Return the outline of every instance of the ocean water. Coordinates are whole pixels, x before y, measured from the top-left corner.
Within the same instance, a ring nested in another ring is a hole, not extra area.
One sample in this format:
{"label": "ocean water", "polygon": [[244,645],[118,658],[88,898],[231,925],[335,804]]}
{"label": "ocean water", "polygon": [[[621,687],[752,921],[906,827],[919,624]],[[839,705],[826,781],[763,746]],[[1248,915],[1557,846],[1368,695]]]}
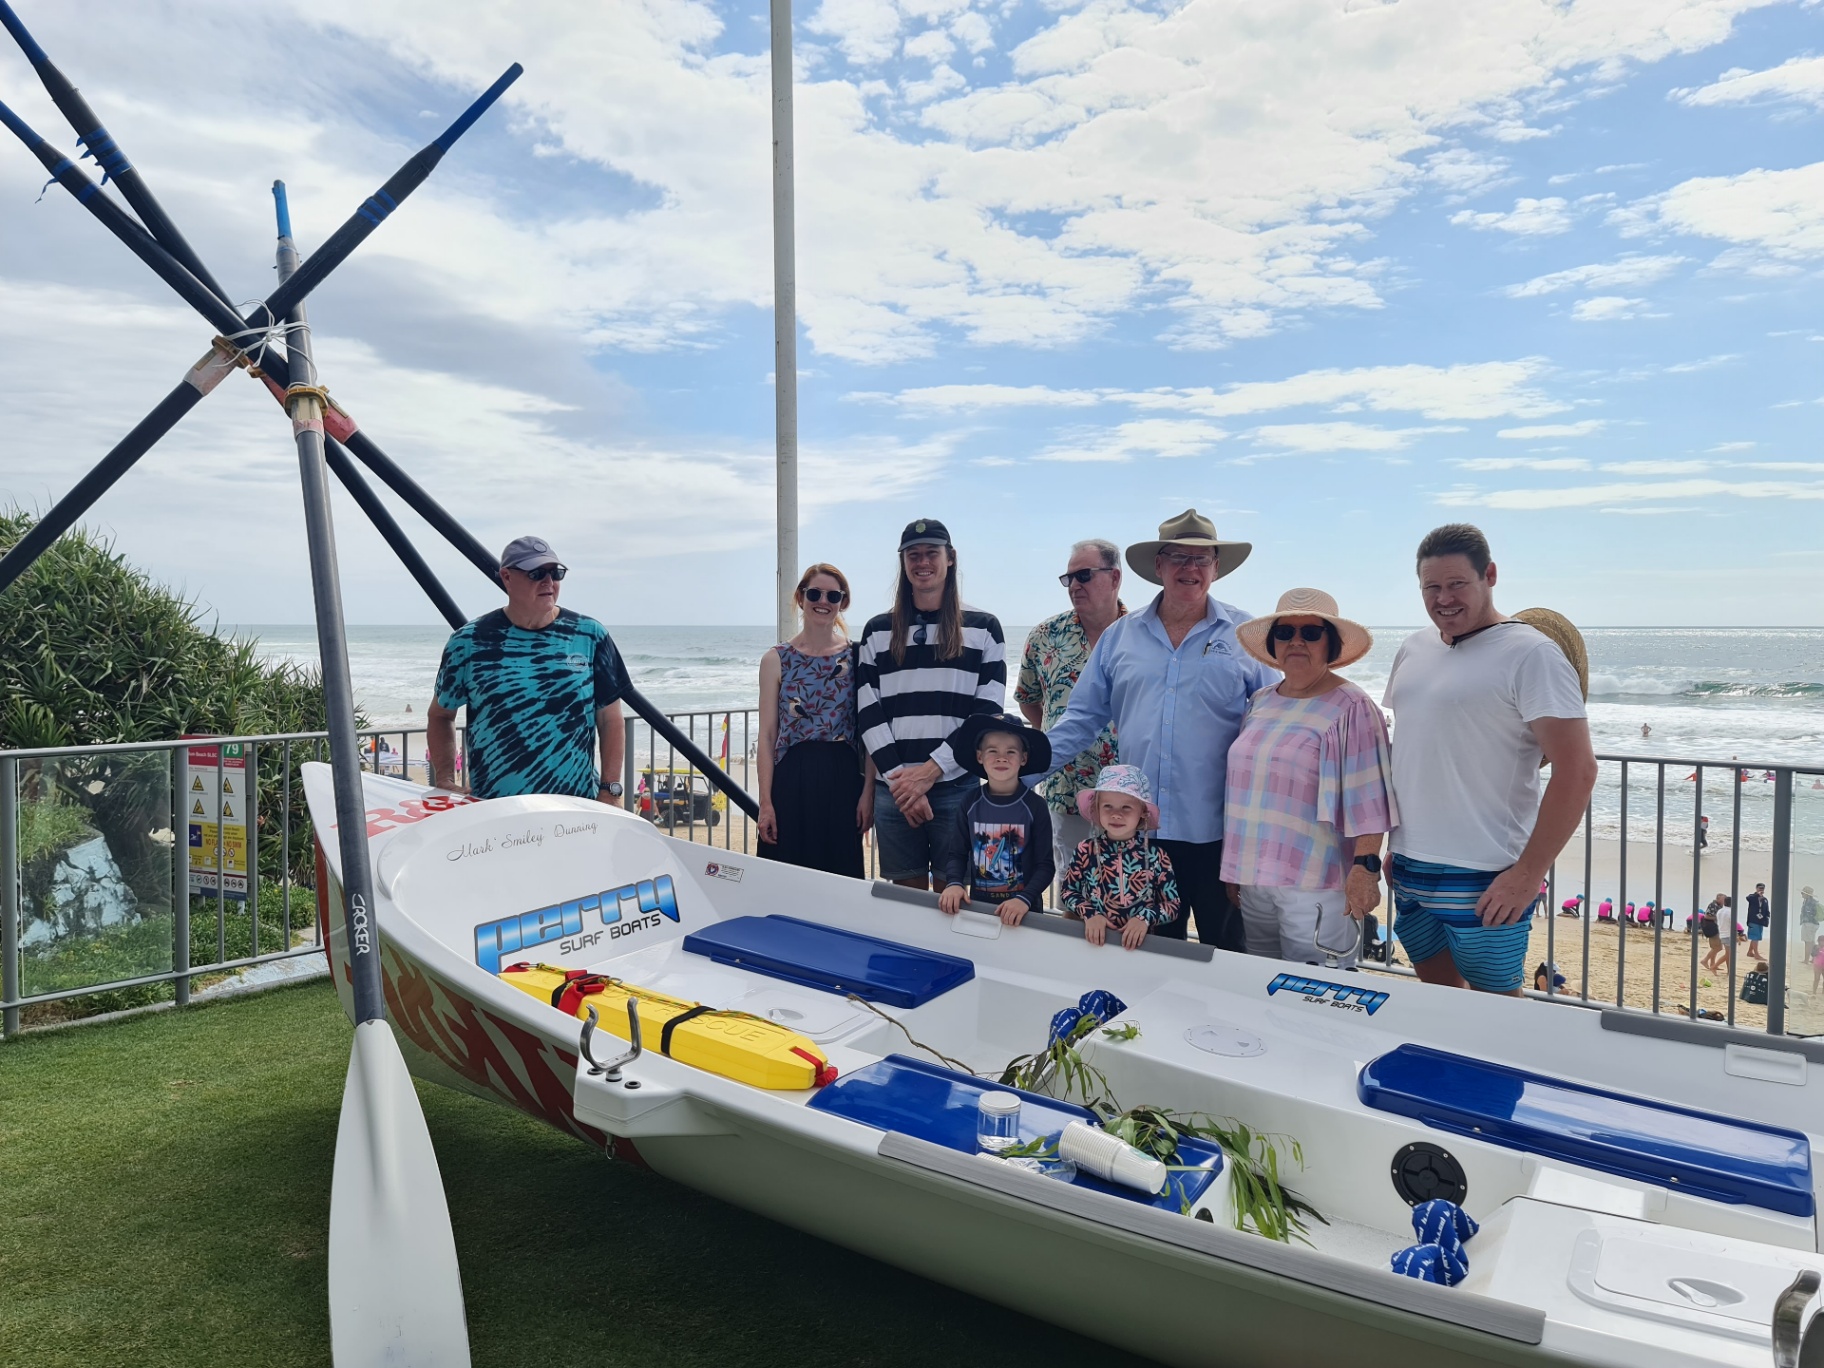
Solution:
{"label": "ocean water", "polygon": [[[1591,658],[1590,720],[1597,753],[1677,761],[1667,766],[1665,820],[1669,838],[1689,843],[1695,788],[1690,760],[1721,764],[1705,772],[1704,811],[1711,816],[1711,844],[1727,844],[1739,791],[1743,844],[1764,849],[1770,840],[1774,786],[1758,777],[1767,764],[1813,766],[1824,775],[1824,629],[1696,628],[1598,628],[1584,633]],[[613,630],[637,687],[668,713],[752,707],[757,697],[757,661],[774,636],[766,626],[617,628]],[[357,698],[377,726],[421,727],[447,631],[434,627],[350,626],[350,664]],[[308,626],[241,626],[229,630],[258,640],[262,655],[316,665],[315,630]],[[1629,836],[1651,841],[1657,826],[1657,766],[1629,765]],[[1805,775],[1795,795],[1795,847],[1824,852],[1824,780]],[[1378,698],[1399,643],[1416,627],[1377,628],[1375,649],[1346,673]],[[1597,835],[1612,837],[1620,832],[1621,765],[1605,763],[1593,803]],[[1028,628],[1007,624],[1008,651],[1016,658]],[[1737,760],[1754,775],[1745,783],[1735,783],[1730,763]]]}

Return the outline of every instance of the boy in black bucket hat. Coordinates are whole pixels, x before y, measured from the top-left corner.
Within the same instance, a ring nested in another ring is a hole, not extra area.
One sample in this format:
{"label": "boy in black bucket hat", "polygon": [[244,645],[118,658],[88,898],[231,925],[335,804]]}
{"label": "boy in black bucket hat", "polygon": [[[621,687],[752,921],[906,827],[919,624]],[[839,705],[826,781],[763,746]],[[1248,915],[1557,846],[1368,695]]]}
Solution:
{"label": "boy in black bucket hat", "polygon": [[977,714],[966,719],[950,737],[958,764],[984,781],[982,787],[959,808],[941,877],[940,908],[954,915],[966,901],[993,905],[1004,925],[1017,926],[1028,912],[1039,908],[1055,873],[1050,814],[1044,799],[1021,783],[1022,776],[1046,773],[1050,766],[1051,748],[1044,733],[1007,714]]}

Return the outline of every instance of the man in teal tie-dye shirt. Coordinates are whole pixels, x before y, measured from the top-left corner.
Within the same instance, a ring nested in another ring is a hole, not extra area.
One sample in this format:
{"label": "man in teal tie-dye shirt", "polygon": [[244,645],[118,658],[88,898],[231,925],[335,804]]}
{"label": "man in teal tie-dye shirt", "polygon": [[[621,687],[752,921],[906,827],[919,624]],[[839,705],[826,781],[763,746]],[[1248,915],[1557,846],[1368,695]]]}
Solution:
{"label": "man in teal tie-dye shirt", "polygon": [[594,619],[558,607],[559,586],[567,571],[543,538],[521,537],[510,544],[501,556],[501,579],[509,597],[506,606],[462,626],[446,643],[428,716],[428,747],[434,785],[460,789],[456,774],[455,720],[459,709],[466,709],[465,759],[468,791],[482,798],[534,793],[575,795],[620,805],[625,795],[619,778],[625,741],[619,700],[624,687],[624,666],[606,628]]}

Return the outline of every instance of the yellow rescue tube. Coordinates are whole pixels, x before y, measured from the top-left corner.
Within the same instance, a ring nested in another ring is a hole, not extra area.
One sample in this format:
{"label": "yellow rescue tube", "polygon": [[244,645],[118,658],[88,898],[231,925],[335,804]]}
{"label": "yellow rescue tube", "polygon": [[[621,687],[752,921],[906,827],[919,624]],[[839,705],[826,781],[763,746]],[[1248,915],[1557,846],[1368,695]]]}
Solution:
{"label": "yellow rescue tube", "polygon": [[644,1046],[686,1064],[757,1087],[774,1090],[804,1090],[834,1081],[837,1071],[811,1040],[776,1023],[746,1013],[717,1010],[624,983],[611,977],[541,964],[519,963],[501,970],[500,979],[572,1016],[583,1018],[591,1005],[598,1011],[598,1027],[624,1039],[629,1038],[628,1000],[637,1001]]}

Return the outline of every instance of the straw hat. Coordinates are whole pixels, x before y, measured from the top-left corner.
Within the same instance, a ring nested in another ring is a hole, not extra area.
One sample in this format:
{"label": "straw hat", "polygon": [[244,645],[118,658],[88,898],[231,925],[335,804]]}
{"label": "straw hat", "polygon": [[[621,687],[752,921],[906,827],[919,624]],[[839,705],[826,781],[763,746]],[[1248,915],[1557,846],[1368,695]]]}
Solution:
{"label": "straw hat", "polygon": [[1335,660],[1330,662],[1331,669],[1345,666],[1363,657],[1373,646],[1372,634],[1365,627],[1340,615],[1334,598],[1320,590],[1309,588],[1295,588],[1281,595],[1274,613],[1249,620],[1236,629],[1237,640],[1248,653],[1269,666],[1278,668],[1278,661],[1267,650],[1267,637],[1279,616],[1316,616],[1331,624],[1341,637],[1341,647]]}
{"label": "straw hat", "polygon": [[1527,609],[1513,615],[1513,619],[1527,624],[1551,639],[1561,649],[1577,675],[1582,696],[1587,701],[1589,693],[1589,668],[1587,648],[1580,632],[1570,620],[1553,610],[1535,607]]}
{"label": "straw hat", "polygon": [[1251,542],[1219,540],[1212,521],[1198,514],[1193,508],[1159,525],[1159,538],[1130,545],[1125,552],[1128,565],[1140,577],[1154,584],[1162,584],[1155,562],[1158,551],[1167,543],[1195,547],[1209,547],[1217,551],[1218,563],[1215,577],[1219,579],[1234,571],[1246,560],[1252,549]]}

